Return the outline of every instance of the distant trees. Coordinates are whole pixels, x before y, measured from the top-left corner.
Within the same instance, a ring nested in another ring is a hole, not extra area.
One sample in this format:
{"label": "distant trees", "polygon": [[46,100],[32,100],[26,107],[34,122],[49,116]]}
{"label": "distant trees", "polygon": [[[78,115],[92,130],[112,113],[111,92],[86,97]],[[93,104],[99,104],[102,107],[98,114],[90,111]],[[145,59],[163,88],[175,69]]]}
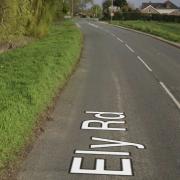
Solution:
{"label": "distant trees", "polygon": [[109,7],[112,5],[112,1],[110,0],[105,0],[102,5],[103,9],[103,16],[107,18],[110,16],[110,12]]}
{"label": "distant trees", "polygon": [[[113,0],[113,6],[115,6],[120,9],[120,12],[114,12],[115,15],[121,12],[127,12],[131,11],[131,8],[126,0]],[[109,18],[110,16],[110,6],[112,6],[112,0],[105,0],[103,3],[103,15],[105,18]]]}
{"label": "distant trees", "polygon": [[[87,4],[91,4],[92,5],[93,4],[93,0],[65,0],[67,5],[68,5],[68,8],[71,13],[73,12],[73,15],[78,14],[80,12],[84,11],[86,8]],[[72,5],[73,2],[73,6]],[[73,8],[73,11],[72,9]]]}
{"label": "distant trees", "polygon": [[102,9],[100,5],[96,4],[94,4],[91,8],[91,13],[93,17],[100,18],[102,14]]}
{"label": "distant trees", "polygon": [[127,6],[128,4],[126,0],[113,0],[114,7],[115,6],[122,8],[123,6]]}

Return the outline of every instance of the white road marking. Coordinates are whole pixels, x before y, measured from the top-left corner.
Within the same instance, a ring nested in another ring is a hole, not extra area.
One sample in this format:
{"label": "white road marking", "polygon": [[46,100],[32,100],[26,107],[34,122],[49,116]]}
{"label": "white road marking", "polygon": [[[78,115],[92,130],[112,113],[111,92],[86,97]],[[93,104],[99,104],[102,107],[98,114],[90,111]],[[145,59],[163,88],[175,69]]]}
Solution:
{"label": "white road marking", "polygon": [[[92,140],[104,142],[108,142],[108,144],[104,144],[90,145],[90,148],[98,148],[113,147],[117,147],[121,146],[119,147],[126,146],[134,146],[139,149],[145,149],[144,145],[134,143],[121,141],[108,139],[93,137],[92,136]],[[109,144],[112,143],[114,144]]]}
{"label": "white road marking", "polygon": [[166,92],[176,105],[178,108],[179,110],[180,108],[180,103],[178,101],[170,91],[163,82],[160,82],[160,84]]}
{"label": "white road marking", "polygon": [[80,27],[79,23],[75,23],[78,28],[81,28],[81,25]]}
{"label": "white road marking", "polygon": [[92,27],[98,28],[98,26],[94,24],[89,22],[89,25],[94,26]]}
{"label": "white road marking", "polygon": [[[110,121],[112,120],[108,121],[105,122],[101,120],[87,120],[83,122],[81,128],[81,129],[96,130],[112,131],[125,131],[128,129],[124,128],[119,128],[109,127],[110,124],[125,124],[125,121]],[[92,126],[90,125],[93,123],[97,123],[101,125],[100,127]]]}
{"label": "white road marking", "polygon": [[[81,174],[87,174],[106,175],[127,176],[133,176],[133,170],[132,166],[131,159],[125,158],[120,158],[120,166],[121,166],[120,170],[109,170],[105,167],[107,167],[106,163],[107,159],[98,159],[98,157],[95,161],[95,168],[91,169],[87,169],[83,168],[82,169],[84,157],[74,157],[73,158],[71,165],[70,173]],[[125,156],[131,156],[130,152],[110,151],[104,151],[92,150],[94,148],[99,148],[120,147],[125,147],[129,146],[139,148],[137,149],[142,149],[146,148],[141,144],[139,144],[128,142],[122,141],[109,139],[105,139],[96,137],[91,137],[92,140],[96,141],[100,141],[100,144],[90,145],[89,148],[90,150],[76,150],[75,149],[74,154],[82,154],[82,156],[86,155],[84,154],[90,155],[94,155]],[[85,113],[90,114],[97,118],[99,118],[102,120],[88,120],[84,121],[82,125],[85,129],[90,127],[91,129],[90,123],[100,123],[101,125],[100,130],[104,128],[104,131],[108,129],[109,124],[114,123],[123,124],[126,122],[123,120],[125,117],[125,113],[121,112],[109,112],[89,111],[85,111]],[[105,142],[104,144],[101,142]]]}
{"label": "white road marking", "polygon": [[76,150],[75,153],[78,154],[86,154],[101,155],[108,155],[123,156],[130,156],[130,153],[128,152],[116,152],[102,151],[88,151],[80,150]]}
{"label": "white road marking", "polygon": [[121,163],[120,163],[122,167],[120,171],[106,170],[105,169],[105,160],[103,159],[96,159],[96,165],[95,169],[83,169],[81,168],[82,164],[82,157],[74,157],[72,163],[71,169],[70,171],[71,173],[80,174],[91,174],[108,175],[127,176],[131,176],[133,175],[132,172],[131,160],[129,159],[120,159],[121,161]]}
{"label": "white road marking", "polygon": [[[125,114],[122,112],[105,112],[91,111],[85,111],[86,114],[96,114],[94,116],[101,119],[111,119],[116,120],[114,119],[118,120],[116,119],[121,119],[125,118]],[[112,116],[102,116],[104,115],[114,115]]]}
{"label": "white road marking", "polygon": [[110,34],[114,37],[115,37],[117,36],[113,33]]}
{"label": "white road marking", "polygon": [[105,24],[109,24],[107,22],[99,21],[99,23]]}
{"label": "white road marking", "polygon": [[117,41],[118,40],[123,43],[124,41],[117,37]]}
{"label": "white road marking", "polygon": [[133,53],[135,53],[135,51],[127,44],[124,45]]}
{"label": "white road marking", "polygon": [[144,61],[140,56],[137,56],[137,57],[144,65],[148,70],[152,72],[152,70]]}

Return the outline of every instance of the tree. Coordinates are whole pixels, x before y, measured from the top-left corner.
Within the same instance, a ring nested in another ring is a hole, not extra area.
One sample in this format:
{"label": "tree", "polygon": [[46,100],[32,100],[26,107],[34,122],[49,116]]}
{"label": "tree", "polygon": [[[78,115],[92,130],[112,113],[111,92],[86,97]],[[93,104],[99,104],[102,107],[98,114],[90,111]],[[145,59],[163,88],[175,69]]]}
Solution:
{"label": "tree", "polygon": [[110,17],[110,13],[109,8],[112,4],[112,1],[110,0],[105,0],[102,5],[103,7],[103,16],[107,18]]}
{"label": "tree", "polygon": [[[93,4],[93,0],[65,0],[67,7],[72,14],[73,11],[73,15],[74,14],[78,13],[84,10],[85,8],[86,10],[86,5],[89,4]],[[73,3],[73,7],[72,5]]]}
{"label": "tree", "polygon": [[100,18],[102,13],[102,8],[99,6],[101,5],[95,4],[91,7],[91,13],[93,17]]}
{"label": "tree", "polygon": [[126,0],[114,0],[113,4],[115,4],[113,5],[121,8],[124,6],[127,6],[128,4]]}
{"label": "tree", "polygon": [[41,37],[47,34],[49,29],[49,26],[54,19],[54,17],[58,15],[56,14],[62,15],[63,8],[62,1],[64,0],[0,0],[0,43],[9,41],[15,36],[21,36],[26,35],[30,36]]}
{"label": "tree", "polygon": [[63,2],[63,6],[62,10],[64,14],[67,14],[68,13],[70,9],[67,3],[68,2]]}

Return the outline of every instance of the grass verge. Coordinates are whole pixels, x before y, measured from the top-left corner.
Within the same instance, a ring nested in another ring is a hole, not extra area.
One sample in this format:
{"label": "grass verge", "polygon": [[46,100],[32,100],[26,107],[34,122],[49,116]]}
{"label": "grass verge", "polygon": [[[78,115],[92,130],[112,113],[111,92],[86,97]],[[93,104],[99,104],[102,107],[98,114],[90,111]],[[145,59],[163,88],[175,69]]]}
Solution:
{"label": "grass verge", "polygon": [[155,35],[156,35],[168,40],[180,43],[180,23],[169,23],[153,21],[146,21],[139,20],[135,21],[113,21],[112,23],[116,25],[119,25],[141,31]]}
{"label": "grass verge", "polygon": [[36,125],[39,114],[44,111],[60,87],[63,87],[68,77],[72,71],[79,58],[81,49],[82,37],[80,30],[76,28],[72,21],[66,21],[58,25],[54,25],[47,37],[35,43],[35,42],[23,48],[17,49],[0,55],[0,143],[0,169],[4,169],[8,164],[10,162],[16,160],[17,154],[28,140],[32,133],[33,129]]}

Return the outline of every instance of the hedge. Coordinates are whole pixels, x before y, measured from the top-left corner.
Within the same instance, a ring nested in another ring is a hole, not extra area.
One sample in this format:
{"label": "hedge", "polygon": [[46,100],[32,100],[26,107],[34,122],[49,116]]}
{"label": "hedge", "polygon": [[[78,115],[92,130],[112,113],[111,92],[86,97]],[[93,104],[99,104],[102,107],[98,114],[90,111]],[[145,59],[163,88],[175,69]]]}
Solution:
{"label": "hedge", "polygon": [[[114,17],[113,16],[113,20],[146,20],[150,21],[151,20],[156,21],[169,22],[173,22],[180,23],[180,16],[159,14],[145,14],[138,12],[130,12],[124,13],[126,12],[122,12],[120,13],[116,13]],[[104,16],[103,19],[104,20],[109,20],[109,17]]]}

